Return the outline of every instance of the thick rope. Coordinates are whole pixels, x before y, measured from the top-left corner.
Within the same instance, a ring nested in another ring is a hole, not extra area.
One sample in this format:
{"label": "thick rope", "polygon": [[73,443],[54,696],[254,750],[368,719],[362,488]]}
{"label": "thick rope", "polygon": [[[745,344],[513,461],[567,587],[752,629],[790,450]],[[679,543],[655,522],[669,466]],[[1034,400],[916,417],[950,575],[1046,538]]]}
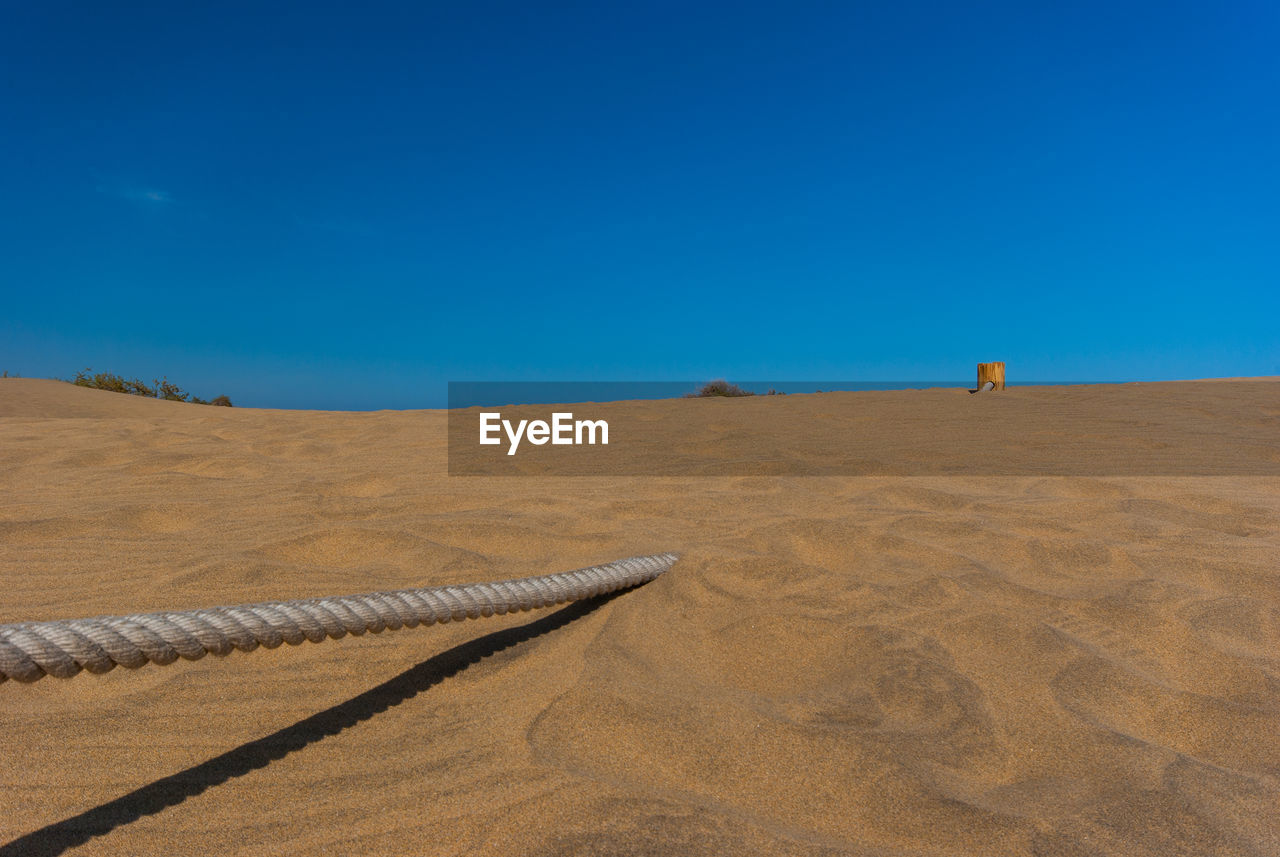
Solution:
{"label": "thick rope", "polygon": [[106,673],[118,665],[136,669],[150,662],[166,666],[180,658],[196,661],[208,654],[225,656],[235,649],[248,652],[260,646],[268,648],[373,632],[523,611],[595,596],[649,582],[669,569],[678,555],[666,553],[627,559],[568,572],[498,582],[400,590],[336,597],[283,601],[185,611],[0,625],[0,681],[33,682],[46,675],[67,679],[81,672]]}

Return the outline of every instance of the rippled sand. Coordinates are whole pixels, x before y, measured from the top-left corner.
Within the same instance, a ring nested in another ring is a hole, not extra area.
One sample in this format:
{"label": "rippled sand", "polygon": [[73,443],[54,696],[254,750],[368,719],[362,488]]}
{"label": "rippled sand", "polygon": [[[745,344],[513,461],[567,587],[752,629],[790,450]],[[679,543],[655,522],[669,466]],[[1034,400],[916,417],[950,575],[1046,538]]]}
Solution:
{"label": "rippled sand", "polygon": [[[677,550],[684,558],[660,580],[601,603],[96,676],[1,684],[0,854],[171,854],[858,855],[1280,855],[1280,477],[803,477],[519,478],[448,477],[442,412],[329,413],[226,409],[145,400],[46,381],[0,380],[0,622],[75,617],[512,577],[567,569],[642,553]],[[1214,397],[1215,415],[1274,424],[1280,446],[1280,386],[1254,385],[1248,395]],[[832,408],[860,408],[862,431],[893,431],[852,394],[826,394]],[[768,419],[794,420],[799,396],[768,400]],[[906,391],[888,397],[900,411],[925,394]],[[1118,456],[1141,436],[1107,438]]]}

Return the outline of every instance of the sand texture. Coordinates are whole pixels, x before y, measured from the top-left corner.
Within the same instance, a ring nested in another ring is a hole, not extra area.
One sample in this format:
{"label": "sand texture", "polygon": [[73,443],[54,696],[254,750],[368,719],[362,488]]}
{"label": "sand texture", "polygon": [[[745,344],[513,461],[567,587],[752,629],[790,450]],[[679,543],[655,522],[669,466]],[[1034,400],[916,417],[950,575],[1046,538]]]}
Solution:
{"label": "sand texture", "polygon": [[[68,618],[498,579],[566,570],[637,554],[677,550],[684,558],[660,580],[598,603],[100,675],[0,685],[0,854],[671,855],[1280,855],[1280,478],[1273,476],[926,476],[448,477],[443,412],[322,413],[219,408],[146,400],[47,381],[0,379],[0,622]],[[1213,437],[1213,455],[1264,461],[1280,444],[1280,383],[1163,384],[1185,414],[1200,409],[1243,433]],[[883,415],[915,412],[912,431],[927,433],[932,392],[781,397],[746,403],[775,428],[821,408],[900,442],[903,423]],[[1140,427],[1118,421],[1103,445],[1119,461],[1146,448]],[[1073,409],[1114,408],[1125,387],[1071,389]],[[1017,433],[1021,397],[1047,393],[1000,392],[1002,431]],[[679,403],[644,405],[656,425]],[[998,406],[959,391],[956,408]]]}

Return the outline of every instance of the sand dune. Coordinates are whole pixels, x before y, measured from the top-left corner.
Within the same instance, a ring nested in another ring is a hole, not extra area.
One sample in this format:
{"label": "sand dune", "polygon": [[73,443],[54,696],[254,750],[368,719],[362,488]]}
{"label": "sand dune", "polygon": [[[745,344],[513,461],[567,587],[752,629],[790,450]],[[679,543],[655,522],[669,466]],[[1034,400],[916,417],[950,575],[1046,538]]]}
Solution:
{"label": "sand dune", "polygon": [[[1280,855],[1280,479],[1274,476],[489,477],[447,477],[443,412],[318,413],[216,408],[145,400],[45,381],[3,379],[0,398],[0,622],[142,611],[524,576],[672,549],[684,557],[667,576],[602,603],[75,679],[0,685],[5,734],[0,786],[0,854],[335,854],[694,855]],[[1237,437],[1217,437],[1214,455],[1267,460],[1258,435],[1280,438],[1280,386],[1221,382],[1173,385],[1179,409],[1249,426]],[[932,392],[832,396],[823,406],[867,433],[895,431],[886,414],[925,413]],[[774,426],[810,413],[812,396],[750,402]],[[1067,390],[1075,409],[1123,406],[1124,386]],[[1142,448],[1142,435],[1118,425],[1105,444],[1118,458]],[[1013,389],[1002,394],[1004,431],[1028,413]]]}

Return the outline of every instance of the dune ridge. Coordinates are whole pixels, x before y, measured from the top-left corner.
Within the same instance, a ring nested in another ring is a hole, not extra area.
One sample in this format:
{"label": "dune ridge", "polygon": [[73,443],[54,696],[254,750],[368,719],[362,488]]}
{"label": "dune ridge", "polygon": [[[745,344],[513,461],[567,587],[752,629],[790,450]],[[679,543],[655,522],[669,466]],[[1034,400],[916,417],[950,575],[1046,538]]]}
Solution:
{"label": "dune ridge", "polygon": [[[522,577],[664,550],[682,555],[659,580],[597,604],[62,681],[1,685],[7,741],[0,772],[0,854],[265,854],[291,847],[341,853],[576,855],[1273,855],[1280,852],[1280,484],[1276,476],[1158,477],[970,476],[448,477],[443,412],[333,413],[204,408],[24,379],[0,379],[0,397],[0,622],[115,614]],[[1213,396],[1215,419],[1280,420],[1280,400],[1257,394]],[[909,411],[922,397],[906,391],[857,400],[863,432],[894,431],[878,414]],[[778,396],[761,413],[785,423],[798,406]],[[1106,443],[1120,457],[1143,438],[1119,430]],[[1177,394],[1193,405],[1204,384],[1194,382]],[[1110,408],[1124,390],[1098,385]]]}

